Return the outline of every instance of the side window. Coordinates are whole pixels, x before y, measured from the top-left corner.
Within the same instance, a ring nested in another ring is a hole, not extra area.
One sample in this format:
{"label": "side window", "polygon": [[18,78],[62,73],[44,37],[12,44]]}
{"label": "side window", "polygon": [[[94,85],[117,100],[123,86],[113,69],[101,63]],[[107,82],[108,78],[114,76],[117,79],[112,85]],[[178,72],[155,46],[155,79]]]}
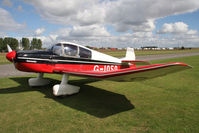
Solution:
{"label": "side window", "polygon": [[79,47],[79,54],[80,58],[91,58],[91,51],[81,47]]}
{"label": "side window", "polygon": [[61,44],[56,44],[56,45],[52,47],[52,49],[53,53],[58,55],[62,55],[62,49]]}
{"label": "side window", "polygon": [[76,56],[78,51],[77,48],[77,46],[68,44],[64,44],[64,54],[68,56]]}

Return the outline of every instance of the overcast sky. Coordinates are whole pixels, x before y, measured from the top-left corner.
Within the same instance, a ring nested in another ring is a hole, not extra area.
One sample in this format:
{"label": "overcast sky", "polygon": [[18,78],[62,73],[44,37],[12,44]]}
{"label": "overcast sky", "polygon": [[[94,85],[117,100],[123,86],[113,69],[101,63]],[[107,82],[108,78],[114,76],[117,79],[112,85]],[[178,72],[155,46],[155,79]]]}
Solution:
{"label": "overcast sky", "polygon": [[136,47],[147,46],[172,47],[182,46],[189,47],[199,47],[199,0],[0,0],[0,37],[15,37],[19,39],[23,37],[29,37],[27,38],[37,37],[42,39],[45,47],[47,47],[57,42],[64,41],[76,42],[80,44],[101,47]]}

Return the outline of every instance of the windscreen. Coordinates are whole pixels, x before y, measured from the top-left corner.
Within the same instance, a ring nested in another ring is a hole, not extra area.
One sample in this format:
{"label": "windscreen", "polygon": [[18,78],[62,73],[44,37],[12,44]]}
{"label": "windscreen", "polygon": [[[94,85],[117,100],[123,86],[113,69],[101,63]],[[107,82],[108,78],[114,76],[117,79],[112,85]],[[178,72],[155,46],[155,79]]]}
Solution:
{"label": "windscreen", "polygon": [[62,49],[61,44],[56,44],[56,45],[52,47],[52,49],[53,53],[61,56],[62,54]]}
{"label": "windscreen", "polygon": [[87,49],[80,47],[79,48],[79,54],[80,58],[91,58],[91,51]]}
{"label": "windscreen", "polygon": [[77,56],[77,51],[78,53],[77,46],[69,44],[64,44],[64,54],[67,56]]}

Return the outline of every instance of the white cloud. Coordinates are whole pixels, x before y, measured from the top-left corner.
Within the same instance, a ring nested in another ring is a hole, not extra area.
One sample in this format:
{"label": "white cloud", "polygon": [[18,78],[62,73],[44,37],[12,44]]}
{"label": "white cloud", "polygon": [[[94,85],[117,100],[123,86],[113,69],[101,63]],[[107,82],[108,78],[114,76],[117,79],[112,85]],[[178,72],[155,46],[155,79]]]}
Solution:
{"label": "white cloud", "polygon": [[190,29],[187,27],[190,27],[186,24],[182,22],[178,22],[174,23],[167,23],[163,24],[162,28],[156,33],[161,34],[166,34],[170,33],[176,35],[174,36],[179,35],[185,35],[183,36],[187,35],[185,36],[192,35],[196,35],[198,32],[195,30]]}
{"label": "white cloud", "polygon": [[3,32],[0,32],[0,37],[4,37],[3,38],[7,35]]}
{"label": "white cloud", "polygon": [[[165,24],[158,32],[159,34],[153,34],[156,27],[156,20],[168,16],[192,12],[199,9],[199,0],[140,0],[87,0],[82,1],[76,0],[60,0],[59,2],[56,0],[23,0],[32,5],[33,5],[42,18],[46,20],[51,23],[60,24],[66,26],[67,28],[62,29],[46,37],[49,42],[49,40],[60,41],[70,41],[77,40],[81,43],[92,44],[103,46],[109,46],[111,45],[125,47],[123,46],[130,45],[136,46],[138,47],[142,45],[150,45],[159,44],[163,46],[170,45],[175,45],[178,39],[184,40],[184,42],[189,42],[191,45],[191,38],[198,38],[197,31],[189,29],[188,25],[182,22],[180,22],[169,24]],[[172,37],[166,38],[160,34],[171,33]],[[114,31],[122,32],[117,35],[113,35],[110,33],[116,32]],[[110,31],[109,27],[113,27],[113,31]],[[183,36],[178,34],[183,33]],[[194,42],[193,45],[197,45]],[[196,41],[197,39],[192,39]]]}
{"label": "white cloud", "polygon": [[45,30],[45,28],[39,28],[35,30],[35,35],[38,36],[42,34]]}
{"label": "white cloud", "polygon": [[97,24],[112,25],[117,31],[121,32],[125,32],[129,30],[136,32],[152,32],[155,28],[155,20],[171,15],[180,14],[194,11],[199,9],[199,0],[180,0],[175,1],[171,0],[141,0],[143,1],[135,0],[122,0],[112,1],[107,0],[103,1],[97,0],[86,0],[82,1],[76,0],[71,1],[65,0],[61,0],[58,2],[54,0],[23,0],[33,5],[44,19],[46,19],[50,22],[59,24],[70,25],[79,25],[81,26]]}
{"label": "white cloud", "polygon": [[135,32],[134,34],[133,32],[133,37],[138,38],[149,38],[153,37],[153,33],[151,32]]}
{"label": "white cloud", "polygon": [[20,30],[25,28],[25,24],[19,24],[16,22],[15,21],[12,17],[10,13],[4,9],[0,8],[0,15],[1,13],[0,18],[0,30],[3,31],[15,31]]}
{"label": "white cloud", "polygon": [[93,6],[87,9],[83,9],[83,10],[78,12],[76,16],[74,17],[74,21],[75,21],[79,22],[76,24],[83,25],[88,25],[99,24],[104,22],[105,12],[104,7],[103,9],[102,5],[96,4],[98,5],[93,5]]}
{"label": "white cloud", "polygon": [[165,17],[170,15],[186,13],[187,12],[191,12],[196,10],[199,9],[199,1],[197,0],[182,0],[178,1],[168,0],[140,0],[142,1],[136,0],[117,0],[119,1],[115,1],[111,2],[110,6],[107,10],[106,16],[106,20],[109,24],[114,26],[118,31],[126,31],[130,29],[134,31],[150,31],[154,30],[155,27],[154,20]]}
{"label": "white cloud", "polygon": [[[167,46],[167,45],[176,46],[176,47],[180,46],[193,47],[199,47],[199,40],[198,31],[196,30],[189,29],[189,26],[183,22],[177,22],[175,23],[167,23],[163,24],[162,28],[157,32],[159,35],[164,34],[167,34],[167,37],[164,36],[164,35],[161,37],[162,43],[163,44]],[[166,42],[167,43],[169,44],[166,45]]]}
{"label": "white cloud", "polygon": [[53,44],[64,41],[74,42],[82,45],[86,45],[98,47],[120,47],[124,48],[129,47],[136,47],[149,46],[168,47],[176,47],[180,46],[191,47],[199,47],[198,43],[199,41],[199,36],[194,34],[190,35],[185,35],[164,37],[152,34],[152,32],[142,32],[130,33],[122,34],[118,36],[111,35],[107,36],[86,36],[88,37],[72,36],[74,35],[69,33],[74,29],[68,28],[65,29],[61,29],[53,34],[46,36],[42,36],[38,37],[41,38],[44,44],[43,46],[46,47],[52,46],[52,44]]}
{"label": "white cloud", "polygon": [[[109,32],[107,31],[105,27],[97,25],[92,25],[90,26],[74,26],[70,28],[64,28],[60,29],[56,32],[55,32],[50,35],[52,37],[50,37],[53,42],[68,41],[78,42],[87,44],[88,42],[100,40],[104,40],[110,36],[111,36]],[[53,40],[52,38],[53,35]]]}
{"label": "white cloud", "polygon": [[[187,33],[188,31],[188,25],[182,22],[178,22],[174,23],[165,23],[162,27],[158,32],[158,33],[163,34],[169,33],[178,34]],[[192,32],[193,34],[193,31],[189,31]]]}
{"label": "white cloud", "polygon": [[198,34],[198,31],[196,30],[190,30],[186,33],[189,35],[194,35]]}
{"label": "white cloud", "polygon": [[103,12],[103,8],[101,8],[101,6],[98,2],[98,0],[85,0],[81,1],[77,0],[70,0],[72,1],[66,0],[60,0],[58,3],[57,0],[50,0],[52,1],[46,0],[23,0],[33,5],[37,10],[43,18],[53,23],[68,25],[75,25],[73,24],[80,25],[90,25],[95,24],[102,21],[104,13]]}
{"label": "white cloud", "polygon": [[9,0],[3,0],[2,3],[3,7],[4,6],[12,7],[13,5],[13,3]]}
{"label": "white cloud", "polygon": [[71,36],[80,37],[88,37],[92,36],[97,37],[109,36],[110,34],[106,31],[105,27],[97,25],[92,25],[90,26],[74,26],[72,30],[71,29],[70,34]]}

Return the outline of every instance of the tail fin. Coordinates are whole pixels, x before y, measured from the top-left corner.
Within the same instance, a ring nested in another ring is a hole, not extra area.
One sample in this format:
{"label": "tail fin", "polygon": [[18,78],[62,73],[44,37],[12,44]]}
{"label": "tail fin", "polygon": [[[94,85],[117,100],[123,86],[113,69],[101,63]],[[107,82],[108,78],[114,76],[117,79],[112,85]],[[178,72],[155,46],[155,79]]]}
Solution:
{"label": "tail fin", "polygon": [[134,49],[135,48],[127,48],[126,55],[126,57],[122,58],[121,61],[123,65],[129,65],[129,63],[136,65],[150,65],[150,62],[146,61],[142,61],[136,60]]}
{"label": "tail fin", "polygon": [[123,59],[128,60],[136,60],[134,49],[135,48],[127,48],[126,55],[127,56]]}

